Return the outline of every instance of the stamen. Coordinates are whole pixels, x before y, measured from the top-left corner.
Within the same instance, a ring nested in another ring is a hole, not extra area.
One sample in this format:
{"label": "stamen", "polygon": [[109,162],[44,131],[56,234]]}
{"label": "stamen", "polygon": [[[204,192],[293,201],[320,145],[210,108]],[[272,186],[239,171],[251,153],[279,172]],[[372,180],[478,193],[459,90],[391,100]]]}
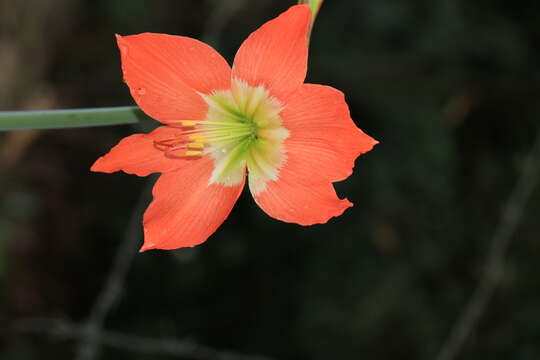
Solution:
{"label": "stamen", "polygon": [[203,151],[197,150],[189,150],[189,147],[184,145],[179,145],[181,146],[172,147],[164,151],[164,153],[165,157],[175,159],[192,159],[194,160],[200,157],[203,153]]}
{"label": "stamen", "polygon": [[251,133],[251,129],[242,127],[243,128],[227,129],[218,129],[212,130],[200,129],[184,131],[183,134],[188,136],[193,135],[199,135],[199,134],[203,135],[208,138],[213,137],[211,136],[229,135],[242,134],[247,132]]}
{"label": "stamen", "polygon": [[167,151],[171,149],[172,148],[176,147],[180,144],[186,143],[186,141],[179,137],[175,137],[177,138],[163,139],[165,140],[154,141],[154,146],[157,150],[162,151]]}
{"label": "stamen", "polygon": [[216,136],[208,137],[197,135],[189,135],[188,137],[189,139],[197,142],[208,143],[219,142],[231,140],[238,140],[244,137],[247,137],[253,133],[249,132],[244,132],[242,133],[237,133],[233,135],[228,135]]}
{"label": "stamen", "polygon": [[[218,121],[196,120],[173,120],[173,121],[166,122],[168,126],[172,126],[174,125],[182,127],[194,127],[201,124],[209,125],[232,126],[237,126],[238,122],[234,121]],[[243,121],[240,121],[240,123],[244,123],[246,119],[242,118]]]}
{"label": "stamen", "polygon": [[197,135],[188,135],[187,138],[195,142],[201,142],[203,143],[208,142],[204,136],[196,134]]}
{"label": "stamen", "polygon": [[182,120],[178,122],[182,124],[187,124],[183,126],[189,127],[193,127],[200,124],[205,125],[217,125],[220,127],[235,127],[239,125],[239,123],[242,124],[246,122],[234,122],[228,121],[230,122],[220,121],[216,121],[196,120]]}
{"label": "stamen", "polygon": [[200,149],[204,148],[205,144],[204,144],[200,142],[192,142],[187,145],[188,148],[193,149]]}

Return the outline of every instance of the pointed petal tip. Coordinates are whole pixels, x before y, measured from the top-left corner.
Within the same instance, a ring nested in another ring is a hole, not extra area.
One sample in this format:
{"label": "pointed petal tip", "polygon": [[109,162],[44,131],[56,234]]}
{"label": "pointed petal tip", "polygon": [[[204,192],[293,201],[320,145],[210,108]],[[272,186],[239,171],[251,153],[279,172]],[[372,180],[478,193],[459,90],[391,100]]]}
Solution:
{"label": "pointed petal tip", "polygon": [[[109,163],[108,165],[107,155],[103,156],[99,157],[93,164],[90,168],[90,172],[94,172],[111,174],[113,173],[124,169],[111,167]],[[125,172],[129,174],[131,173],[124,171]]]}
{"label": "pointed petal tip", "polygon": [[378,140],[372,138],[372,140],[370,150],[371,150],[377,145],[380,143]]}
{"label": "pointed petal tip", "polygon": [[368,150],[365,152],[371,151],[374,147],[380,143],[379,141],[372,138],[370,143],[369,146],[369,150]]}
{"label": "pointed petal tip", "polygon": [[139,248],[139,253],[145,252],[149,250],[156,249],[157,249],[157,246],[155,244],[151,243],[146,243],[146,241],[140,249]]}
{"label": "pointed petal tip", "polygon": [[361,150],[360,154],[362,154],[366,153],[370,151],[377,145],[380,143],[379,141],[366,134],[362,132],[362,135],[368,138],[364,141],[365,146],[364,149]]}
{"label": "pointed petal tip", "polygon": [[[341,209],[336,212],[335,214],[331,215],[324,219],[315,221],[300,222],[292,221],[293,223],[296,223],[302,226],[305,226],[322,225],[326,224],[332,220],[343,215],[346,210],[354,206],[355,205],[346,198],[343,199],[341,199]],[[291,221],[285,221],[287,222],[291,222]]]}
{"label": "pointed petal tip", "polygon": [[125,37],[119,34],[115,33],[115,37],[117,45],[125,44],[125,39],[124,39]]}
{"label": "pointed petal tip", "polygon": [[270,91],[274,97],[284,101],[304,82],[307,70],[307,35],[309,28],[311,13],[310,7],[306,5],[294,5],[274,18],[265,23],[252,33],[248,37],[242,44],[235,56],[233,63],[233,76],[244,81],[253,86],[264,85],[266,89]]}
{"label": "pointed petal tip", "polygon": [[102,165],[104,157],[100,157],[94,162],[90,168],[90,171],[93,172],[111,173],[114,171],[111,171],[104,167]]}
{"label": "pointed petal tip", "polygon": [[89,170],[92,172],[99,172],[97,165],[96,167],[97,159],[96,162],[94,162],[91,166]]}
{"label": "pointed petal tip", "polygon": [[118,34],[115,34],[116,42],[122,56],[122,57],[126,55],[127,55],[128,49],[128,45],[124,37]]}

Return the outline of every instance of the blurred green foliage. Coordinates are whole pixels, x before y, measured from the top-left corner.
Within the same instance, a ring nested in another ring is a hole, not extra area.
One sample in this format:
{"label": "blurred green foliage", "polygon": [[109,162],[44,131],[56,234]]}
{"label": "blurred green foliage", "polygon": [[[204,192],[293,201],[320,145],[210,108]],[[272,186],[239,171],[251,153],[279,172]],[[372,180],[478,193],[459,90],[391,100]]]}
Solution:
{"label": "blurred green foliage", "polygon": [[[433,359],[449,330],[478,281],[484,259],[503,204],[522,169],[523,160],[539,130],[540,3],[536,1],[365,0],[361,1],[325,0],[311,39],[308,81],[329,85],[345,92],[354,121],[381,144],[357,161],[355,174],[335,187],[356,205],[342,216],[323,225],[306,228],[269,219],[245,193],[224,225],[201,247],[165,252],[153,251],[137,255],[121,299],[105,323],[108,328],[140,335],[188,337],[209,346],[272,356],[281,359]],[[0,320],[11,321],[30,316],[56,316],[84,320],[106,276],[144,181],[124,174],[110,175],[88,173],[92,162],[135,128],[123,127],[45,131],[38,134],[10,167],[2,167],[0,246],[9,261],[3,267]],[[76,0],[64,29],[49,39],[41,82],[60,107],[115,106],[132,104],[121,75],[113,33],[163,32],[202,38],[211,34],[216,1]],[[540,283],[538,279],[540,194],[537,190],[527,207],[510,252],[503,279],[478,328],[468,340],[461,359],[505,358],[532,359],[540,358]],[[242,40],[265,21],[287,8],[292,1],[245,2],[213,39],[215,47],[231,61]],[[9,333],[0,352],[1,359],[72,359],[73,342],[52,342],[44,336],[25,335]],[[102,359],[156,359],[156,356],[128,353],[105,348]],[[28,92],[23,92],[5,108],[13,108],[27,101]],[[62,15],[48,14],[50,22]],[[2,143],[11,144],[6,133]]]}

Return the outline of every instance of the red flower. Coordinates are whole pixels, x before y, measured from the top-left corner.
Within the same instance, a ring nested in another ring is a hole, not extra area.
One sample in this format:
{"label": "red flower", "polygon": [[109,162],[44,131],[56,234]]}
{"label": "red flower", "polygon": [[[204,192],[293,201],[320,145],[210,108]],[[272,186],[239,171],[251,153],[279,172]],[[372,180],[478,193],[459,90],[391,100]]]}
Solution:
{"label": "red flower", "polygon": [[307,33],[310,20],[310,7],[298,4],[265,24],[246,39],[236,54],[232,69],[216,51],[204,43],[186,37],[147,33],[117,38],[125,80],[135,101],[145,113],[164,124],[149,134],[138,134],[127,137],[94,163],[90,170],[111,173],[119,170],[140,176],[158,172],[162,174],[153,189],[153,200],[144,216],[144,244],[140,251],[151,249],[171,249],[198,245],[206,240],[227,217],[244,187],[247,169],[250,190],[257,204],[269,215],[279,220],[306,225],[326,222],[352,205],[348,200],[338,198],[331,183],[348,178],[358,156],[370,150],[377,142],[356,127],[350,117],[347,105],[341,92],[330,87],[303,83],[307,69]]}

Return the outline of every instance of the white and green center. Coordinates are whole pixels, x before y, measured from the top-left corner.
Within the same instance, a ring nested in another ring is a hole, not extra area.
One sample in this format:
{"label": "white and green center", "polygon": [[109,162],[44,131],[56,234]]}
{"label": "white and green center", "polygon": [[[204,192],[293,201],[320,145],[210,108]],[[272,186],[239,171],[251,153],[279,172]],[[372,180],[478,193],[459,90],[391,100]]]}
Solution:
{"label": "white and green center", "polygon": [[243,180],[246,166],[248,170],[250,190],[255,194],[259,193],[265,189],[267,182],[278,178],[279,170],[286,158],[283,143],[289,135],[288,130],[283,127],[279,114],[283,108],[277,99],[270,96],[268,91],[262,86],[253,87],[241,80],[233,80],[231,90],[216,91],[208,95],[202,95],[208,106],[208,111],[204,121],[183,121],[183,126],[193,126],[197,128],[187,136],[190,141],[188,154],[194,156],[199,155],[203,152],[209,152],[215,161],[215,167],[210,179],[210,184],[221,184],[225,186],[232,186],[240,184]]}

